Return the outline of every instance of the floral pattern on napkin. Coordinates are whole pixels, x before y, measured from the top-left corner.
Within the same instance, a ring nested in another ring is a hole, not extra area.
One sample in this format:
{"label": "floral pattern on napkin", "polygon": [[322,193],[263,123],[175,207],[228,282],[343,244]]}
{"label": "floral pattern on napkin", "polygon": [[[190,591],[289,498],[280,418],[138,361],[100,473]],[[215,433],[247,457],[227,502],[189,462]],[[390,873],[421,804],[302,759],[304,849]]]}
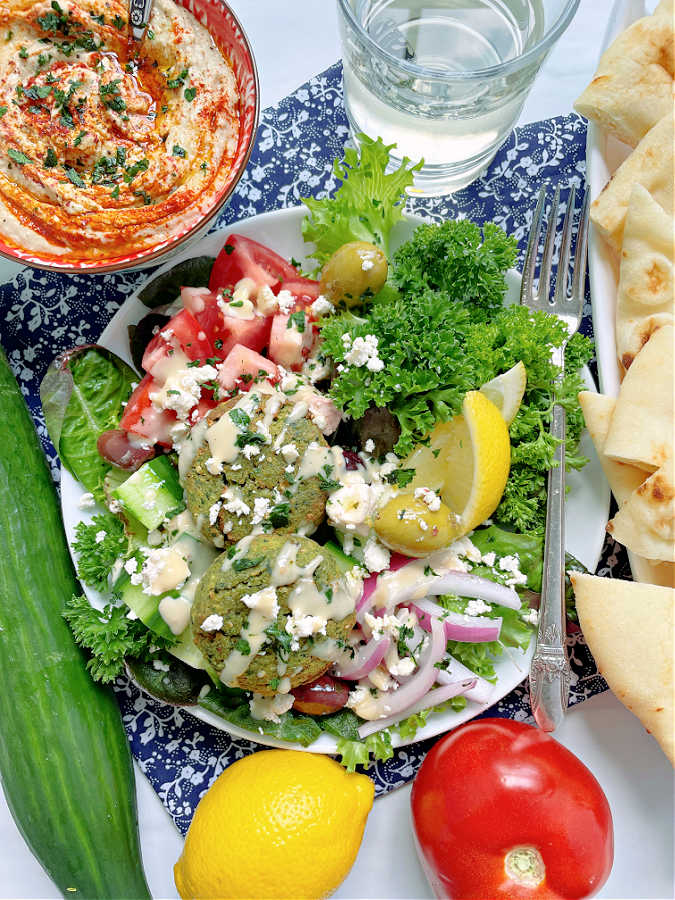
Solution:
{"label": "floral pattern on napkin", "polygon": [[[300,204],[302,196],[323,196],[338,186],[332,171],[333,158],[340,157],[349,133],[343,105],[340,64],[335,65],[296,90],[292,95],[263,113],[256,144],[248,167],[217,227],[263,212]],[[54,355],[75,344],[95,341],[124,300],[152,271],[99,276],[79,275],[68,276],[23,269],[0,287],[0,304],[4,312],[1,340],[33,415],[56,481],[59,475],[55,454],[47,436],[39,403],[39,383]],[[584,190],[586,122],[575,114],[517,128],[502,147],[484,177],[452,197],[410,202],[411,210],[437,221],[450,217],[467,217],[479,222],[494,221],[518,239],[523,252],[537,192],[543,182],[560,183],[564,200],[571,186]],[[115,687],[134,756],[159,795],[180,831],[185,834],[197,803],[212,781],[233,761],[263,748],[194,719],[189,713],[152,700],[126,679],[119,679]],[[390,760],[367,769],[379,795],[412,780],[432,740],[400,748]],[[570,704],[607,689],[579,632],[568,638],[573,673]],[[524,683],[484,714],[532,721]],[[598,573],[615,577],[630,577],[626,555],[608,536]],[[582,332],[591,335],[590,304],[586,302]]]}

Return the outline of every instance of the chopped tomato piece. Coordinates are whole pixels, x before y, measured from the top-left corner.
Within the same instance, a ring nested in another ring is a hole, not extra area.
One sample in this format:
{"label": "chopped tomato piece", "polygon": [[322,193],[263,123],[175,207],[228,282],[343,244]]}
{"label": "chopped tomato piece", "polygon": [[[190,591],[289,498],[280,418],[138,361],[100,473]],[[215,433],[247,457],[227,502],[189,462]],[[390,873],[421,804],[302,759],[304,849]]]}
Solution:
{"label": "chopped tomato piece", "polygon": [[214,356],[215,352],[213,345],[206,332],[192,313],[187,309],[183,309],[169,320],[166,326],[152,338],[145,351],[142,362],[142,366],[145,371],[151,373],[159,361],[170,355],[170,351],[177,347],[191,360],[205,360]]}
{"label": "chopped tomato piece", "polygon": [[301,309],[308,309],[311,305],[320,295],[320,291],[319,282],[311,279],[296,277],[297,278],[283,282],[280,289],[289,291],[297,301],[293,311]]}
{"label": "chopped tomato piece", "polygon": [[170,433],[172,427],[176,426],[177,418],[173,411],[158,411],[151,403],[150,394],[160,389],[151,375],[146,375],[139,384],[131,395],[119,424],[120,428],[135,435],[139,435],[144,437],[153,444],[158,443],[168,447],[172,444]]}
{"label": "chopped tomato piece", "polygon": [[269,345],[269,357],[279,365],[292,370],[299,370],[309,353],[314,342],[315,334],[314,329],[310,321],[305,316],[304,323],[304,328],[302,332],[292,323],[290,315],[276,314],[273,319]]}
{"label": "chopped tomato piece", "polygon": [[229,234],[214,264],[209,281],[209,288],[214,292],[224,288],[233,288],[237,282],[246,277],[251,278],[260,288],[267,283],[273,290],[278,289],[283,281],[297,280],[297,270],[275,252],[254,240],[237,234]]}
{"label": "chopped tomato piece", "polygon": [[273,362],[247,347],[237,343],[231,350],[220,369],[219,382],[226,391],[232,391],[236,388],[243,390],[248,390],[254,379],[258,378],[261,372],[266,373],[270,381],[278,381],[279,375],[277,367]]}

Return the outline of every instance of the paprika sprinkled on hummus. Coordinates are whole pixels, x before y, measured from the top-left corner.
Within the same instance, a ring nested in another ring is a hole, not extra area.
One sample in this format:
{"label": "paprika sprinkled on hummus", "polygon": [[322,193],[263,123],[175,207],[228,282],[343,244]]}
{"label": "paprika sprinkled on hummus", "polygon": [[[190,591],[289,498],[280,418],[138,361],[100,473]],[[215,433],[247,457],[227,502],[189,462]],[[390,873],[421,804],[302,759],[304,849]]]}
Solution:
{"label": "paprika sprinkled on hummus", "polygon": [[96,260],[152,248],[193,227],[213,206],[228,181],[239,133],[237,85],[232,69],[206,29],[189,12],[172,0],[156,0],[144,41],[139,45],[130,40],[127,4],[116,0],[5,0],[0,7],[0,238],[11,246],[64,260]]}

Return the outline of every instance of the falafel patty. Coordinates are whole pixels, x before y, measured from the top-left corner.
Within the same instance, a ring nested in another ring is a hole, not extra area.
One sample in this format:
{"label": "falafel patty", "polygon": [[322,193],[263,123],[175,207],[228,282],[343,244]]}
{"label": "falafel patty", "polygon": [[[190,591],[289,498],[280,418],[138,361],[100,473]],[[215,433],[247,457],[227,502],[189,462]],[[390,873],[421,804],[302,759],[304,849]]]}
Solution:
{"label": "falafel patty", "polygon": [[[239,449],[233,462],[214,466],[208,441],[204,440],[183,480],[187,506],[195,518],[202,523],[202,533],[217,546],[236,543],[261,525],[267,532],[294,533],[303,527],[311,534],[324,518],[327,492],[322,489],[318,475],[298,479],[297,474],[304,454],[311,443],[324,448],[328,446],[319,428],[305,415],[295,416],[293,404],[282,405],[269,422],[266,418],[267,406],[275,395],[267,394],[253,415],[235,416],[239,430],[237,436]],[[235,410],[241,396],[220,405],[207,415],[210,426]]]}
{"label": "falafel patty", "polygon": [[283,677],[290,679],[289,689],[316,679],[332,665],[332,661],[311,655],[314,645],[331,638],[341,644],[345,642],[355,622],[355,612],[351,612],[339,621],[328,618],[323,629],[314,636],[293,636],[291,595],[296,587],[296,582],[274,585],[276,614],[264,620],[264,641],[256,653],[249,644],[257,645],[249,632],[253,609],[242,600],[270,588],[274,581],[273,572],[281,553],[291,545],[296,566],[313,568],[312,579],[317,590],[325,594],[329,605],[343,576],[335,562],[315,541],[298,535],[267,534],[255,536],[245,548],[233,555],[224,552],[211,564],[198,585],[192,610],[192,631],[195,644],[213,669],[220,674],[231,654],[251,649],[251,660],[242,659],[246,669],[228,684],[266,696],[274,696]]}

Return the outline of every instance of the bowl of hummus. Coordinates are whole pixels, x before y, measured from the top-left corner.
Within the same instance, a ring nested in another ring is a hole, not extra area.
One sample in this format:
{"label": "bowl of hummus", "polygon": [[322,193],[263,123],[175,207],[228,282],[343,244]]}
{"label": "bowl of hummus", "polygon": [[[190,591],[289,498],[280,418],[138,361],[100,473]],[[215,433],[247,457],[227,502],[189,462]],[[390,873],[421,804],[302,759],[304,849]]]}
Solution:
{"label": "bowl of hummus", "polygon": [[251,47],[236,17],[222,0],[155,0],[143,41],[132,40],[128,4],[120,0],[5,0],[0,5],[0,255],[35,267],[69,272],[109,272],[150,264],[205,231],[231,195],[249,160],[259,116],[258,78]]}

